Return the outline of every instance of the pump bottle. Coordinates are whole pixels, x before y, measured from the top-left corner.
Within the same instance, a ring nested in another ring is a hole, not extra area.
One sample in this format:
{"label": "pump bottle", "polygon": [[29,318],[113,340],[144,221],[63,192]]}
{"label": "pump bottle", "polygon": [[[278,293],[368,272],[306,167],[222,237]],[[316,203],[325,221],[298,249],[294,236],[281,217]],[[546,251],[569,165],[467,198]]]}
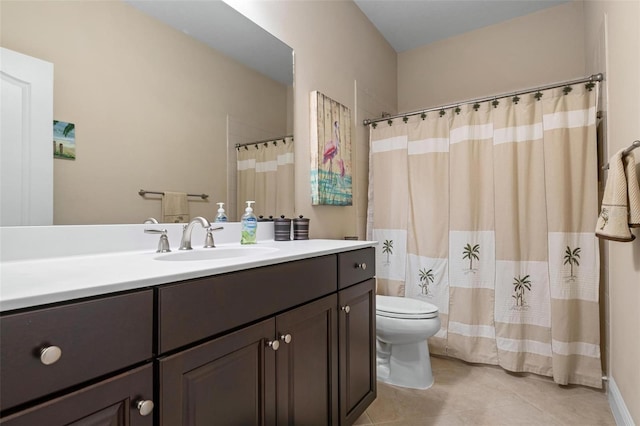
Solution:
{"label": "pump bottle", "polygon": [[252,209],[251,204],[256,202],[254,201],[247,201],[247,206],[244,213],[241,218],[241,244],[255,244],[257,241],[257,218]]}
{"label": "pump bottle", "polygon": [[225,203],[220,202],[216,204],[220,207],[217,211],[217,214],[215,218],[215,222],[227,222],[228,218],[223,207]]}

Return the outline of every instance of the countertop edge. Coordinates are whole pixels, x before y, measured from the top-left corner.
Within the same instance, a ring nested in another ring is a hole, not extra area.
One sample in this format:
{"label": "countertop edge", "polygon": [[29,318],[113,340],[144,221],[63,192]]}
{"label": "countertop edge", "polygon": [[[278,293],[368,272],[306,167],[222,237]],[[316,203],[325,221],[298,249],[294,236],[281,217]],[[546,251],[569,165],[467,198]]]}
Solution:
{"label": "countertop edge", "polygon": [[[154,274],[150,272],[147,276],[140,276],[130,279],[124,278],[94,286],[61,288],[37,293],[20,295],[7,299],[3,297],[4,291],[0,291],[0,314],[5,315],[14,311],[99,296],[105,296],[131,290],[136,290],[193,279],[279,264],[311,258],[340,253],[374,246],[378,243],[374,241],[313,240],[306,240],[306,243],[297,243],[301,246],[310,245],[312,248],[302,247],[296,251],[295,247],[280,255],[251,259],[244,262],[234,262],[224,265],[217,264],[210,267],[203,263],[191,262],[193,269],[187,270],[183,265],[174,273]],[[15,267],[29,268],[30,264],[36,264],[37,262],[22,261],[13,263]],[[295,246],[295,241],[283,243],[268,242],[274,247],[287,245]],[[138,252],[111,256],[115,259],[138,255]],[[8,285],[21,285],[17,283],[6,283],[3,276],[3,281],[0,285],[0,289],[6,290]],[[109,256],[86,256],[85,259],[100,258],[105,259]],[[313,248],[314,243],[329,246],[317,249]],[[63,280],[64,276],[57,279]],[[40,273],[46,276],[45,272]],[[90,275],[87,280],[91,279]]]}

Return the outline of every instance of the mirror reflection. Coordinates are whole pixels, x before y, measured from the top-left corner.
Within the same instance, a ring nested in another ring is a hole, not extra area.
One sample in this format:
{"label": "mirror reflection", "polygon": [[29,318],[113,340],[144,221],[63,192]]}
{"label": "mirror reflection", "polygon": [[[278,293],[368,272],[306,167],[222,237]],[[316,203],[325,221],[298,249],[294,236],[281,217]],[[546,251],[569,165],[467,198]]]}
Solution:
{"label": "mirror reflection", "polygon": [[[263,145],[275,147],[286,145],[278,141],[292,134],[293,125],[292,50],[221,1],[162,1],[94,2],[59,1],[55,2],[1,2],[1,46],[54,63],[54,120],[75,124],[76,160],[54,159],[54,224],[142,223],[148,216],[161,220],[161,194],[138,195],[140,190],[169,193],[208,194],[207,198],[187,197],[188,215],[214,218],[220,202],[224,202],[229,220],[237,220],[244,206],[237,203],[238,181],[244,179],[237,170],[238,144],[254,143],[243,151],[271,151]],[[264,163],[256,174],[294,156],[284,153],[275,158],[257,157],[253,163]],[[265,201],[264,211],[256,204],[256,215],[294,214],[272,206]],[[272,189],[273,177],[253,185],[255,191]],[[258,62],[245,64],[230,56],[239,51]],[[287,198],[293,200],[292,185]],[[211,48],[212,39],[220,44]]]}

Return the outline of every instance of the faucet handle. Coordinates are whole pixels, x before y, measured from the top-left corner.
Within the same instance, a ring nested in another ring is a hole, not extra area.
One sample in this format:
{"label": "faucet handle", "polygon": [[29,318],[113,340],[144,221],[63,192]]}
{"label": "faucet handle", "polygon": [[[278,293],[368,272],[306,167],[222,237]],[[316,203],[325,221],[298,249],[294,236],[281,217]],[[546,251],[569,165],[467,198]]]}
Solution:
{"label": "faucet handle", "polygon": [[224,229],[224,227],[220,226],[216,227],[211,227],[207,228],[207,232],[204,245],[203,247],[206,248],[215,248],[214,240],[212,232],[215,231]]}
{"label": "faucet handle", "polygon": [[161,229],[163,230],[155,229],[145,229],[144,232],[151,234],[161,234],[160,239],[158,244],[157,253],[162,253],[171,252],[170,247],[169,241],[167,235],[167,229]]}

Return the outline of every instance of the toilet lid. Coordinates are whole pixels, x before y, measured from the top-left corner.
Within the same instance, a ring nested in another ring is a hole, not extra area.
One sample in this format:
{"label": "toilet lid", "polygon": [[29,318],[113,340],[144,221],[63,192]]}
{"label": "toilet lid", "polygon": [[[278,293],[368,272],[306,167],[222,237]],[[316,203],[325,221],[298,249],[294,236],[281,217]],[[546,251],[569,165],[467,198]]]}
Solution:
{"label": "toilet lid", "polygon": [[434,305],[424,301],[420,300],[402,297],[376,295],[376,314],[386,317],[408,319],[424,319],[433,318],[438,315],[438,308]]}

